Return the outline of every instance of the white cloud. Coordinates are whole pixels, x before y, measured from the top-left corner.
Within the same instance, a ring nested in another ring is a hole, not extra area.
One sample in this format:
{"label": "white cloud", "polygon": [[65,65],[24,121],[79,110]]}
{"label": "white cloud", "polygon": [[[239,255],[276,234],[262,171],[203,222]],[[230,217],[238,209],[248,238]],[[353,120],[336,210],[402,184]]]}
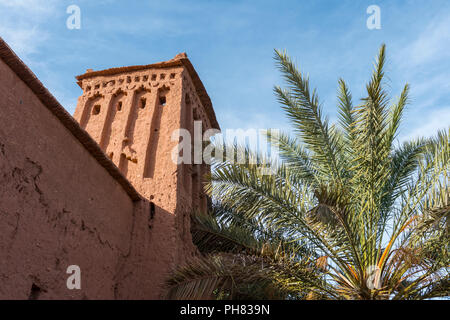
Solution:
{"label": "white cloud", "polygon": [[439,60],[449,58],[450,56],[450,16],[446,16],[441,19],[437,18],[427,25],[414,42],[404,48],[403,53],[398,56],[402,57],[402,61],[399,61],[402,65],[410,67],[420,66],[427,63],[435,62]]}
{"label": "white cloud", "polygon": [[450,106],[446,106],[438,109],[433,110],[429,112],[424,115],[419,119],[417,118],[409,122],[411,129],[404,135],[400,137],[400,141],[404,141],[420,137],[430,137],[435,135],[439,129],[446,129],[450,127]]}
{"label": "white cloud", "polygon": [[50,17],[55,15],[55,8],[56,0],[51,0],[47,1],[43,0],[0,0],[0,21],[2,21],[0,28],[0,35],[12,48],[20,57],[25,58],[32,53],[36,52],[38,46],[48,39],[49,34],[40,27]]}
{"label": "white cloud", "polygon": [[37,14],[47,13],[52,10],[52,6],[55,2],[55,0],[0,0],[0,6],[7,8],[11,10],[15,10],[25,12],[31,12]]}
{"label": "white cloud", "polygon": [[40,30],[36,27],[29,27],[16,28],[5,26],[0,26],[0,35],[16,53],[20,56],[27,56],[35,52],[40,43],[42,43],[47,37],[47,33]]}
{"label": "white cloud", "polygon": [[411,103],[407,110],[405,121],[401,128],[400,141],[408,140],[419,137],[427,137],[434,136],[439,129],[447,129],[450,125],[450,106],[448,103],[448,94],[450,91],[450,82],[448,79],[448,73],[450,66],[450,15],[442,15],[436,17],[423,28],[422,32],[418,33],[416,37],[397,54],[395,60],[395,64],[399,66],[398,72],[411,84],[411,91],[410,93]]}

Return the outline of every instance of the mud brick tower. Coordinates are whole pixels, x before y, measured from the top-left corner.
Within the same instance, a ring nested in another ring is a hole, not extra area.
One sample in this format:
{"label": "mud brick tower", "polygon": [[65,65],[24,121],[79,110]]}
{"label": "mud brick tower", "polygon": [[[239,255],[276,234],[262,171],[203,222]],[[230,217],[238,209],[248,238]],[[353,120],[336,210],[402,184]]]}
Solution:
{"label": "mud brick tower", "polygon": [[[205,211],[208,207],[209,200],[203,191],[203,178],[210,168],[207,164],[194,164],[193,157],[191,163],[176,164],[172,159],[172,153],[180,141],[172,136],[177,129],[187,129],[191,135],[192,151],[194,142],[194,121],[201,121],[203,132],[210,128],[219,129],[210,99],[201,81],[185,53],[180,53],[173,60],[149,65],[114,68],[100,71],[87,70],[85,74],[76,77],[84,93],[79,97],[74,117],[99,145],[103,151],[116,165],[122,173],[143,197],[150,201],[151,209],[154,213],[158,230],[152,232],[162,240],[169,236],[176,237],[176,248],[169,248],[177,251],[175,264],[182,263],[194,250],[190,233],[190,214],[196,210]],[[166,239],[165,244],[171,243],[171,239]]]}
{"label": "mud brick tower", "polygon": [[181,128],[188,129],[194,138],[194,120],[202,121],[202,129],[219,128],[210,100],[196,72],[184,53],[169,61],[149,65],[115,68],[99,71],[89,70],[84,74],[77,77],[78,83],[83,90],[83,95],[79,97],[74,117],[80,124],[97,142],[106,155],[114,162],[123,174],[143,196],[165,210],[178,216],[188,218],[187,213],[193,210],[206,210],[208,201],[202,190],[202,178],[210,168],[204,164],[176,164],[172,159],[172,152],[179,142],[171,137],[174,131]]}
{"label": "mud brick tower", "polygon": [[206,210],[207,200],[202,191],[201,178],[209,168],[203,164],[192,164],[176,165],[171,158],[172,150],[179,142],[172,139],[172,133],[179,128],[188,129],[193,137],[194,120],[202,121],[203,131],[212,128],[219,129],[210,100],[196,72],[183,52],[170,61],[148,65],[118,68],[96,71],[89,70],[84,74],[77,77],[78,83],[83,90],[83,95],[79,98],[74,117],[87,132],[92,136],[125,176],[143,196],[170,212],[174,212],[178,209],[189,210],[195,209]]}

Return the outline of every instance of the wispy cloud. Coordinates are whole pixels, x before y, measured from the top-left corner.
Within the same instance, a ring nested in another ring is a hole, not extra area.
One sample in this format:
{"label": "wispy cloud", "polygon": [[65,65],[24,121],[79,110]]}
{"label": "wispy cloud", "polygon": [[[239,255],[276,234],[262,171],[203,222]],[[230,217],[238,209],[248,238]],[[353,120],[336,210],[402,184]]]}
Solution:
{"label": "wispy cloud", "polygon": [[450,103],[448,95],[450,91],[450,83],[448,75],[450,68],[450,15],[443,13],[430,20],[411,42],[398,52],[395,58],[395,63],[398,67],[398,73],[403,75],[411,85],[411,106],[407,113],[407,119],[402,129],[401,141],[419,137],[428,137],[433,135],[440,129],[444,129],[450,127]]}
{"label": "wispy cloud", "polygon": [[32,12],[38,15],[51,12],[52,10],[52,5],[56,2],[53,0],[0,0],[0,6],[11,10],[15,10],[25,12]]}
{"label": "wispy cloud", "polygon": [[400,141],[405,141],[416,138],[421,137],[430,137],[435,135],[437,131],[443,129],[447,129],[450,125],[450,105],[439,109],[431,110],[425,115],[420,118],[416,118],[411,124],[411,129],[404,135],[400,136]]}
{"label": "wispy cloud", "polygon": [[23,27],[19,29],[2,25],[4,26],[0,26],[0,35],[13,49],[17,53],[22,57],[28,57],[30,54],[35,53],[40,43],[41,43],[47,39],[47,33],[40,30],[36,27]]}
{"label": "wispy cloud", "polygon": [[23,58],[27,58],[30,54],[35,53],[39,46],[41,44],[48,39],[49,33],[41,26],[47,19],[55,14],[55,0],[0,0],[0,18],[1,22],[0,29],[0,36],[4,38],[15,51]]}
{"label": "wispy cloud", "polygon": [[425,28],[422,33],[420,33],[416,40],[404,48],[404,54],[401,54],[403,65],[412,68],[444,59],[450,59],[450,16],[445,16],[440,18],[438,17],[429,23]]}

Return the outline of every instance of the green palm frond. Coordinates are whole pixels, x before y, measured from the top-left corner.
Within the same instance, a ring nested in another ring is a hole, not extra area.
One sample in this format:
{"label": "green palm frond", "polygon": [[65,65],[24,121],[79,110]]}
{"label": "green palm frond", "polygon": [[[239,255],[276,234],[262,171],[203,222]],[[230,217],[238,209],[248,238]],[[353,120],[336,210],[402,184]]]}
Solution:
{"label": "green palm frond", "polygon": [[340,180],[341,176],[340,164],[338,163],[337,148],[337,139],[333,131],[329,127],[327,119],[322,116],[322,111],[316,90],[310,91],[309,79],[299,72],[297,68],[286,52],[281,52],[275,49],[275,60],[286,81],[288,89],[274,88],[275,93],[287,115],[294,125],[294,129],[298,132],[303,141],[311,152],[311,157],[317,164],[321,174],[327,177],[331,180]]}
{"label": "green palm frond", "polygon": [[307,184],[312,186],[316,185],[319,181],[317,170],[313,165],[309,155],[304,148],[300,145],[298,140],[282,133],[275,136],[269,129],[266,133],[266,137],[271,144],[279,149],[280,157],[285,165],[291,170],[292,174],[295,174]]}
{"label": "green palm frond", "polygon": [[339,91],[338,95],[339,103],[339,121],[341,126],[346,134],[347,142],[351,147],[351,141],[354,139],[353,128],[355,121],[353,113],[354,108],[353,107],[352,96],[344,80],[340,78],[339,83]]}
{"label": "green palm frond", "polygon": [[238,224],[225,224],[210,214],[198,213],[193,216],[193,221],[191,229],[192,237],[194,243],[202,253],[218,252],[241,253],[246,252],[251,254],[255,254],[260,251],[264,244],[264,242],[258,240],[254,235],[255,227],[250,230]]}
{"label": "green palm frond", "polygon": [[241,293],[241,289],[245,289],[245,286],[249,284],[255,286],[257,282],[263,291],[268,284],[268,271],[261,266],[259,261],[248,256],[218,254],[209,256],[196,258],[190,261],[187,266],[177,270],[172,276],[167,284],[168,288],[167,299],[212,299],[216,294],[220,297],[227,297],[232,299]]}
{"label": "green palm frond", "polygon": [[406,84],[399,98],[398,102],[391,107],[389,115],[389,119],[388,121],[389,125],[387,129],[386,138],[386,142],[387,146],[391,147],[393,143],[401,121],[404,110],[408,102],[409,85]]}
{"label": "green palm frond", "polygon": [[[166,298],[172,299],[277,299],[291,297],[303,298],[310,293],[312,285],[320,281],[317,274],[307,269],[304,265],[297,264],[290,266],[296,273],[286,273],[289,261],[277,262],[260,257],[238,254],[222,254],[209,255],[193,259],[185,266],[175,271],[167,283],[167,291]],[[303,285],[292,285],[299,283]]]}

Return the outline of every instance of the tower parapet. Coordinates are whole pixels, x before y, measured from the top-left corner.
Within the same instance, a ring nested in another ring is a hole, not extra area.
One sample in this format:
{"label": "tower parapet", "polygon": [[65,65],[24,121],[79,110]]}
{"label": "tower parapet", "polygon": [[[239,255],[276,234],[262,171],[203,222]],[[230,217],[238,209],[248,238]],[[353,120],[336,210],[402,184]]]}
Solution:
{"label": "tower parapet", "polygon": [[80,124],[98,143],[104,152],[116,165],[124,175],[144,197],[170,212],[175,213],[176,209],[183,207],[183,211],[188,210],[207,210],[207,199],[203,192],[202,178],[210,168],[205,164],[175,164],[170,154],[179,142],[173,140],[172,135],[174,131],[181,128],[188,130],[194,138],[194,121],[202,121],[203,132],[211,128],[219,129],[209,96],[185,53],[180,53],[172,60],[148,65],[123,67],[97,71],[89,70],[84,74],[77,77],[79,86],[83,89],[83,94],[79,98],[74,116]]}

